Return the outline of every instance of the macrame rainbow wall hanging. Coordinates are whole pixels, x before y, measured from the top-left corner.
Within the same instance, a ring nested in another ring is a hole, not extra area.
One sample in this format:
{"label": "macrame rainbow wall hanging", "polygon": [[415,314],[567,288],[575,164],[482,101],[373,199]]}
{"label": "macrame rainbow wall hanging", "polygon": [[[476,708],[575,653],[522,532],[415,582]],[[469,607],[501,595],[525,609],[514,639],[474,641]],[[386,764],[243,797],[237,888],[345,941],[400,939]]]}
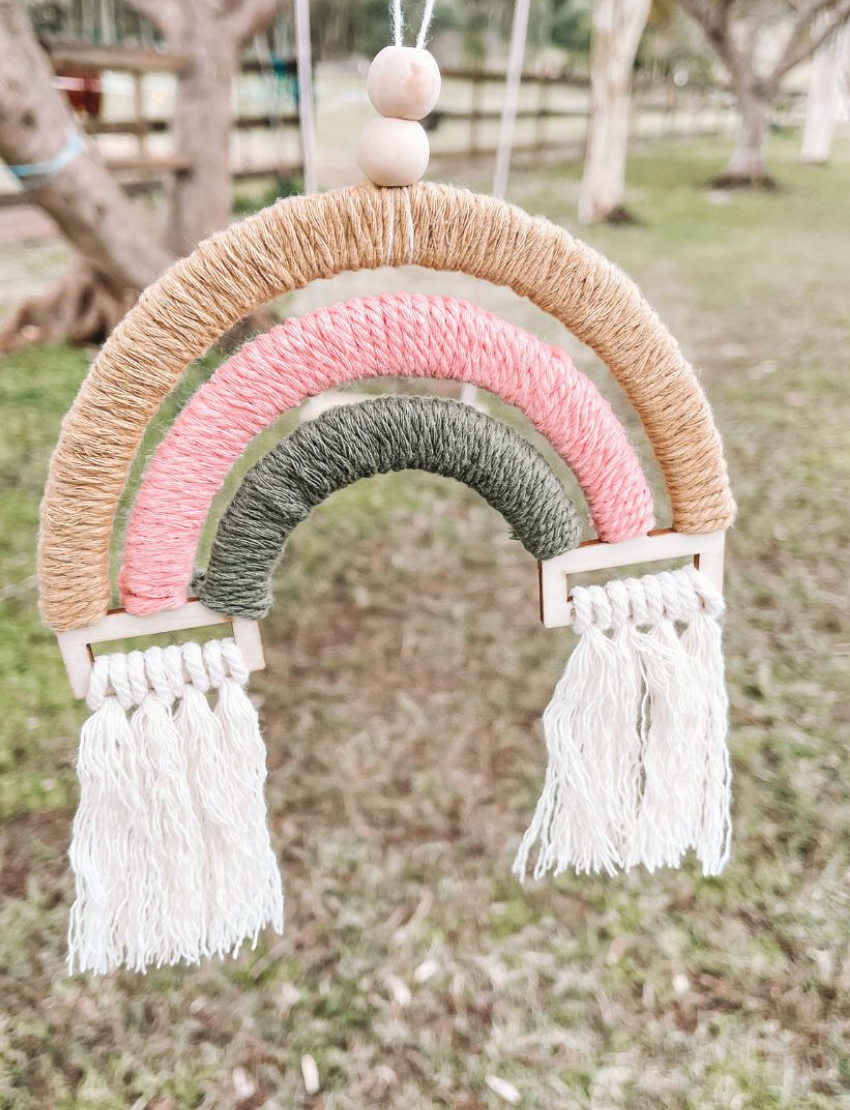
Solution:
{"label": "macrame rainbow wall hanging", "polygon": [[[497,509],[539,566],[543,625],[573,625],[579,640],[543,719],[548,758],[544,790],[516,858],[515,872],[587,872],[676,865],[693,849],[709,875],[721,871],[729,852],[730,774],[720,633],[724,533],[735,517],[720,440],[694,372],[631,280],[563,229],[499,201],[443,185],[423,184],[419,119],[434,106],[440,74],[425,51],[393,46],[376,58],[368,87],[374,104],[400,118],[375,121],[359,152],[371,181],[353,188],[284,200],[214,236],[164,274],[106,341],[63,424],[42,504],[39,591],[44,618],[56,631],[74,692],[93,710],[82,731],[78,764],[81,792],[71,851],[77,891],[69,934],[71,970],[137,969],[235,952],[266,928],[283,929],[283,889],[269,838],[264,800],[265,750],[245,683],[264,664],[258,622],[272,606],[271,576],[292,530],[335,490],[373,474],[415,467],[465,482]],[[135,498],[124,540],[120,609],[110,611],[109,553],[118,504],[146,427],[187,366],[247,313],[285,293],[345,271],[404,264],[464,273],[509,287],[561,321],[605,362],[637,411],[659,462],[672,506],[672,526],[656,530],[650,493],[636,454],[610,407],[564,352],[464,300],[402,293],[347,301],[288,321],[244,345],[192,397],[155,453]],[[196,568],[196,550],[213,498],[252,439],[288,409],[343,383],[386,375],[449,380],[481,386],[522,411],[577,476],[596,537],[584,541],[578,512],[544,458],[509,426],[457,401],[389,395],[333,409],[298,427],[249,470],[219,525],[206,569]],[[229,638],[93,657],[94,644],[218,624],[230,626]],[[586,587],[570,585],[573,574],[659,561],[679,562],[677,569]]]}

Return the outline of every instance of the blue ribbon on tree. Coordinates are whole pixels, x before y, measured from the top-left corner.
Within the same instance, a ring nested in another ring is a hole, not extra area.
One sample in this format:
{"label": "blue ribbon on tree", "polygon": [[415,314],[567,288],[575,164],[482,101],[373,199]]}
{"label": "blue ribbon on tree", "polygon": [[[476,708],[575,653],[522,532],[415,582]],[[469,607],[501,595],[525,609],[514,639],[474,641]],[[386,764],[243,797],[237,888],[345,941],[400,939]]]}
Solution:
{"label": "blue ribbon on tree", "polygon": [[51,159],[47,161],[28,164],[8,165],[8,169],[18,180],[24,190],[34,189],[40,187],[59,173],[79,154],[85,149],[85,142],[83,137],[77,130],[69,129],[65,145],[59,153]]}

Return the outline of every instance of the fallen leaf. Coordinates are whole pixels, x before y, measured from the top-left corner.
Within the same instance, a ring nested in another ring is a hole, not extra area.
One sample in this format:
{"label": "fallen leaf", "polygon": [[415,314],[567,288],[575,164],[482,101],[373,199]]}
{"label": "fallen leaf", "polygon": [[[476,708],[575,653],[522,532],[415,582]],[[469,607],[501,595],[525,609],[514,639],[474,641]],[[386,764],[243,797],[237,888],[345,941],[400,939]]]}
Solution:
{"label": "fallen leaf", "polygon": [[521,1101],[521,1097],[520,1093],[516,1087],[508,1081],[496,1076],[491,1075],[486,1077],[485,1081],[488,1087],[500,1098],[512,1105],[519,1105]]}
{"label": "fallen leaf", "polygon": [[389,988],[395,1003],[404,1009],[411,1004],[412,999],[412,995],[410,990],[406,983],[397,976],[390,973],[385,976],[386,982]]}
{"label": "fallen leaf", "polygon": [[233,1070],[232,1077],[233,1088],[237,1103],[244,1102],[251,1098],[256,1094],[257,1088],[256,1084],[247,1072],[242,1067],[238,1067]]}
{"label": "fallen leaf", "polygon": [[434,959],[427,959],[420,964],[416,968],[413,975],[414,981],[418,984],[423,984],[429,981],[439,970],[439,964]]}
{"label": "fallen leaf", "polygon": [[312,1055],[306,1054],[301,1058],[301,1069],[305,1090],[308,1095],[314,1095],[318,1093],[320,1089],[320,1078],[317,1063]]}
{"label": "fallen leaf", "polygon": [[673,986],[674,992],[678,995],[684,995],[690,990],[690,983],[687,975],[680,973],[673,978]]}

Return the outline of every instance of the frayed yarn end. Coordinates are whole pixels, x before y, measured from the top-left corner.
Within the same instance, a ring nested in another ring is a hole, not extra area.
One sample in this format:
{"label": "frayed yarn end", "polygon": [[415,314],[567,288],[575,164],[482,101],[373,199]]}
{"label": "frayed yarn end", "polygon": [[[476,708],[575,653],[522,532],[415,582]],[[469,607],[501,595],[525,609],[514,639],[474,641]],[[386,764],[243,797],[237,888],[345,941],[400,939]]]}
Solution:
{"label": "frayed yarn end", "polygon": [[[246,942],[254,948],[264,927],[283,932],[283,889],[269,837],[264,797],[265,753],[256,712],[244,689],[249,674],[233,640],[212,640],[202,648],[196,644],[101,656],[95,661],[87,701],[94,714],[83,725],[77,766],[81,792],[69,854],[77,885],[69,926],[68,971],[102,974],[122,966],[138,972],[173,964],[197,964],[205,957],[235,955]],[[218,692],[214,711],[206,697],[211,689]]]}
{"label": "frayed yarn end", "polygon": [[706,875],[719,875],[729,858],[731,842],[731,767],[726,739],[728,711],[721,638],[722,598],[694,568],[688,568],[574,590],[575,628],[580,638],[543,718],[548,760],[544,788],[529,829],[520,844],[513,870],[524,881],[536,846],[535,878],[564,872],[616,874],[640,865],[649,870],[680,866],[688,851],[695,851]]}

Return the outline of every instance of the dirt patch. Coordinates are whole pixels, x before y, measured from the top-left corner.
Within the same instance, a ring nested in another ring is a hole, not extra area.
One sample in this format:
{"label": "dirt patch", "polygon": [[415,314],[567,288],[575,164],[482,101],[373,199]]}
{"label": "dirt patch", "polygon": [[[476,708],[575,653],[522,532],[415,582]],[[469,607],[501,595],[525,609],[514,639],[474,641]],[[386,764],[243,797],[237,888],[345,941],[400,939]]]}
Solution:
{"label": "dirt patch", "polygon": [[59,877],[66,871],[68,850],[73,812],[66,809],[31,813],[4,823],[0,832],[0,898],[26,898],[29,877],[35,869],[40,876]]}

